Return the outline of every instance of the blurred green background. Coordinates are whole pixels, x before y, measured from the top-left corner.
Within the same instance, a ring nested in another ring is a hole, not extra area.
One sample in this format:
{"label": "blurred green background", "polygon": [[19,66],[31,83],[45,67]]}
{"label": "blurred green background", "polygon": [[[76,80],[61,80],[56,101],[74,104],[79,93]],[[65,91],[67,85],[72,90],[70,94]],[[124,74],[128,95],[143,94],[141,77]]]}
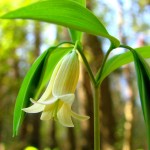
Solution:
{"label": "blurred green background", "polygon": [[[93,120],[92,93],[88,75],[83,65],[81,63],[81,73],[76,92],[76,98],[73,109],[83,114],[89,115],[91,117],[89,121],[79,122],[74,120],[75,128],[66,128],[54,121],[40,121],[40,114],[27,114],[24,121],[18,136],[14,138],[12,136],[12,129],[13,111],[17,94],[23,79],[26,73],[38,55],[51,46],[57,44],[62,41],[70,40],[67,28],[46,23],[28,20],[0,20],[0,150],[36,150],[36,148],[39,150],[93,150]],[[136,150],[147,149],[146,133],[141,110],[140,102],[137,89],[135,71],[132,63],[114,71],[102,84],[101,89],[101,103],[100,110],[101,116],[100,120],[101,124],[101,150]],[[133,47],[138,47],[150,44],[150,0],[87,0],[87,7],[94,12],[103,23],[111,34],[121,40],[122,43],[127,44]],[[108,40],[98,37],[93,36],[88,34],[84,34],[82,43],[84,47],[85,53],[94,72],[96,72],[109,45]],[[1,15],[9,11],[36,1],[37,0],[22,0],[18,1],[4,0],[0,0],[0,13]],[[118,49],[111,53],[111,56],[125,51],[122,49]]]}

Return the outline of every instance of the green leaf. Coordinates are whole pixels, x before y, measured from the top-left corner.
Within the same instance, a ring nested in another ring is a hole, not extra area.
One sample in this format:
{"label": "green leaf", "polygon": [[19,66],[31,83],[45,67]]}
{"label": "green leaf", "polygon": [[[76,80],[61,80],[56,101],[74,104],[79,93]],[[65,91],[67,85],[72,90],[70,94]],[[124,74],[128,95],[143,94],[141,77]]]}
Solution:
{"label": "green leaf", "polygon": [[86,0],[74,0],[72,1],[76,2],[81,5],[85,7],[86,7]]}
{"label": "green leaf", "polygon": [[[69,29],[71,37],[73,42],[76,42],[78,39],[80,41],[82,37],[82,32],[77,31],[72,29]],[[86,7],[86,0],[73,0],[73,1],[78,3],[79,4],[84,7]]]}
{"label": "green leaf", "polygon": [[117,47],[121,44],[120,43],[117,39],[110,35],[109,34],[103,25],[93,13],[76,2],[75,2],[71,0],[44,0],[38,2],[16,10],[8,13],[2,16],[1,17],[1,18],[6,19],[33,19],[48,22],[57,24],[65,26],[75,30],[101,36],[109,39],[114,46]]}
{"label": "green leaf", "polygon": [[18,133],[18,131],[23,119],[24,113],[22,110],[22,108],[26,107],[28,104],[29,99],[33,94],[33,90],[37,84],[39,80],[41,69],[42,68],[47,54],[48,54],[48,50],[47,50],[40,56],[37,59],[33,64],[25,77],[22,84],[17,97],[15,106],[14,111],[13,128],[13,136],[16,136]]}
{"label": "green leaf", "polygon": [[[103,70],[101,78],[99,82],[102,82],[104,79],[105,78],[112,72],[118,68],[133,61],[133,57],[131,52],[124,52],[126,53],[116,55],[109,59],[108,60],[105,65],[104,68],[104,70]],[[136,48],[135,50],[139,53],[145,58],[150,58],[150,46],[146,46],[144,47]]]}
{"label": "green leaf", "polygon": [[149,93],[150,85],[150,68],[146,61],[135,51],[131,52],[133,53],[135,66],[136,70],[137,77],[137,81],[138,85],[140,98],[142,107],[143,114],[146,126],[148,139],[149,148],[150,150],[150,141],[149,143],[150,139],[150,91]]}

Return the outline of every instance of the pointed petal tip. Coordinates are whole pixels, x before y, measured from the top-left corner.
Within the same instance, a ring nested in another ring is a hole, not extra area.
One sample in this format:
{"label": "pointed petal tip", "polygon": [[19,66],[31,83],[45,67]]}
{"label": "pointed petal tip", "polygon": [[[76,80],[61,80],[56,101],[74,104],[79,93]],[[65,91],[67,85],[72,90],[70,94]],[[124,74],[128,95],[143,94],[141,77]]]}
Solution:
{"label": "pointed petal tip", "polygon": [[74,127],[71,117],[71,112],[70,108],[71,110],[70,105],[64,103],[57,113],[57,117],[59,122],[64,126],[69,127]]}
{"label": "pointed petal tip", "polygon": [[38,113],[36,112],[35,111],[30,109],[31,108],[24,108],[21,110],[27,113]]}
{"label": "pointed petal tip", "polygon": [[30,100],[33,104],[37,103],[34,99],[30,98]]}
{"label": "pointed petal tip", "polygon": [[65,127],[74,127],[74,124],[72,123],[67,123],[63,121],[60,121],[59,119],[60,124],[64,126]]}
{"label": "pointed petal tip", "polygon": [[33,100],[34,99],[30,98],[30,101],[35,104],[48,105],[55,103],[58,99],[57,97],[53,97],[48,100],[46,100],[42,102]]}
{"label": "pointed petal tip", "polygon": [[71,113],[72,117],[81,121],[87,120],[91,118],[88,116],[78,114],[73,111],[71,111]]}
{"label": "pointed petal tip", "polygon": [[32,106],[25,108],[21,109],[25,112],[28,113],[38,113],[42,111],[43,111],[43,110],[45,106],[40,104],[33,104]]}
{"label": "pointed petal tip", "polygon": [[74,127],[73,123],[72,125],[64,125],[67,127]]}
{"label": "pointed petal tip", "polygon": [[27,113],[30,113],[31,112],[30,109],[26,108],[25,108],[21,109],[21,110]]}

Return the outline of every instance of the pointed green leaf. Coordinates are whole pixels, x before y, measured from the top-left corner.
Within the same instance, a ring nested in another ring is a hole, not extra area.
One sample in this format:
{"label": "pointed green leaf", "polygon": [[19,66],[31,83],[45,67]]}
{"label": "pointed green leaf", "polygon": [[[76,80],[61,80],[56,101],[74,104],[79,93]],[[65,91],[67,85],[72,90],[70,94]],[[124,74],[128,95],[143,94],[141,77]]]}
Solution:
{"label": "pointed green leaf", "polygon": [[37,58],[37,59],[33,64],[25,77],[22,84],[17,97],[14,111],[13,128],[13,136],[16,136],[18,133],[18,131],[23,119],[24,113],[21,109],[27,106],[29,99],[33,94],[34,89],[38,82],[39,81],[41,68],[42,68],[48,51],[45,51],[41,56]]}
{"label": "pointed green leaf", "polygon": [[[109,59],[108,60],[105,65],[104,68],[101,78],[99,82],[102,82],[104,79],[105,78],[112,72],[116,69],[120,67],[133,61],[133,57],[131,53],[132,52],[124,52],[126,53],[116,55]],[[135,50],[139,53],[145,58],[150,58],[150,46],[146,46],[144,47],[136,48]]]}
{"label": "pointed green leaf", "polygon": [[70,28],[73,29],[92,34],[97,35],[108,38],[113,44],[117,48],[120,44],[120,42],[115,38],[108,33],[104,26],[93,13],[76,2],[75,2],[71,0],[44,0],[27,6],[8,13],[2,16],[1,18],[6,19],[33,19],[48,22],[57,24],[65,26]]}
{"label": "pointed green leaf", "polygon": [[150,68],[146,61],[135,51],[131,52],[133,53],[135,66],[136,70],[137,77],[137,81],[139,90],[139,92],[141,103],[143,114],[146,126],[148,139],[149,148],[150,150],[150,142],[149,144],[150,138],[150,91],[149,93],[150,85]]}

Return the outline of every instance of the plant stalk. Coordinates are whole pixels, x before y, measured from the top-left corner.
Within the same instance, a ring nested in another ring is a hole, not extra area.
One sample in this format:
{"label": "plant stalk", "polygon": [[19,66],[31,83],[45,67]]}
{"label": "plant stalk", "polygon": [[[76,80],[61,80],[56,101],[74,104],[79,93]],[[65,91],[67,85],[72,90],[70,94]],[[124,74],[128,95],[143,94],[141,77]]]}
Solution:
{"label": "plant stalk", "polygon": [[94,113],[94,150],[100,150],[100,86],[94,86],[93,91],[93,97],[94,103],[93,101]]}
{"label": "plant stalk", "polygon": [[80,53],[80,57],[81,56],[86,68],[88,73],[93,86],[96,86],[96,81],[92,71],[86,58],[84,55],[84,54],[80,46],[78,46],[78,52]]}
{"label": "plant stalk", "polygon": [[96,80],[98,86],[100,84],[100,80],[103,72],[104,67],[110,53],[114,48],[112,44],[111,44],[105,56],[100,69],[98,71],[96,75]]}
{"label": "plant stalk", "polygon": [[93,101],[94,117],[94,150],[100,150],[100,85],[98,85],[96,81],[92,71],[86,58],[84,55],[84,54],[81,47],[78,44],[78,51],[80,54],[85,65],[90,78],[91,82],[93,86]]}

